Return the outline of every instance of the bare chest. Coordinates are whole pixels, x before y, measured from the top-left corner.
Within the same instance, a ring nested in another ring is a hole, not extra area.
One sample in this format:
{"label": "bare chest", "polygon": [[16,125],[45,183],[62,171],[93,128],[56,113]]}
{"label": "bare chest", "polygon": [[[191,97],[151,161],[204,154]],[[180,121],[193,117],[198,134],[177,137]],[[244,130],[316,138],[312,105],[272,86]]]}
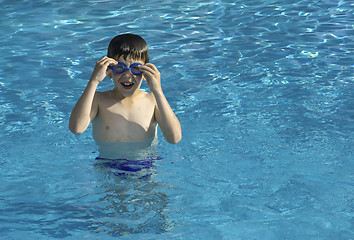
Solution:
{"label": "bare chest", "polygon": [[101,141],[112,142],[133,142],[144,141],[154,136],[156,131],[156,124],[154,118],[154,104],[144,101],[138,101],[133,103],[120,103],[110,104],[104,103],[99,106],[98,115],[93,123],[93,134],[95,138]]}

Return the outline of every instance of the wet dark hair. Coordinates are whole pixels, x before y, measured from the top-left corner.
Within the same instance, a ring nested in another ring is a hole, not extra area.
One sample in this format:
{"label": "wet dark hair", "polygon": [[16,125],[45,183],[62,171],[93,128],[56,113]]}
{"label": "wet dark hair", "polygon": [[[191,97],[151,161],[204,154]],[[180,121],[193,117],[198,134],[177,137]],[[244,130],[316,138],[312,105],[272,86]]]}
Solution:
{"label": "wet dark hair", "polygon": [[149,61],[149,55],[148,48],[147,44],[143,38],[137,35],[128,33],[129,34],[122,34],[117,36],[112,39],[109,45],[108,50],[107,56],[111,58],[117,59],[122,56],[123,56],[125,60],[127,57],[138,60],[142,60],[146,63],[150,62]]}

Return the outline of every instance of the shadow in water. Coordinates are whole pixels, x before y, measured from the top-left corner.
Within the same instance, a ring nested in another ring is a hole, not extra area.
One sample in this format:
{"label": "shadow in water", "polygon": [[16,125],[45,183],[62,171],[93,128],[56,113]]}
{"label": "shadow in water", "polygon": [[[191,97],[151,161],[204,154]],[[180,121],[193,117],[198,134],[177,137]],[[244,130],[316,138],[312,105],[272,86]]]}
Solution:
{"label": "shadow in water", "polygon": [[[157,234],[166,232],[172,229],[175,223],[168,219],[168,212],[167,208],[168,202],[168,197],[163,191],[163,184],[158,182],[157,178],[158,174],[156,169],[156,165],[161,159],[150,148],[142,159],[110,159],[98,157],[94,165],[98,177],[97,181],[100,185],[99,187],[104,190],[104,196],[98,200],[104,202],[106,206],[104,210],[106,217],[97,221],[92,225],[91,230],[95,232],[105,232],[109,235],[116,236],[120,236],[143,233],[152,234]],[[142,156],[140,151],[139,155]]]}

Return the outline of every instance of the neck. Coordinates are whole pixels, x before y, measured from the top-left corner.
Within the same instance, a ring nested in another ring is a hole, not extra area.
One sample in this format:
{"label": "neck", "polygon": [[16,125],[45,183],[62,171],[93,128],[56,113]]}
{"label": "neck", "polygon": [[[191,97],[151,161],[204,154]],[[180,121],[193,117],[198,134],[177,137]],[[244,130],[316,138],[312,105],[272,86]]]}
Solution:
{"label": "neck", "polygon": [[120,101],[126,98],[125,96],[120,93],[117,89],[118,88],[114,88],[113,90],[112,88],[111,95],[112,97]]}
{"label": "neck", "polygon": [[119,92],[117,88],[114,88],[111,92],[113,98],[117,99],[119,101],[125,100],[127,101],[132,100],[137,96],[139,95],[141,91],[138,88],[132,95],[128,96],[124,96],[120,91]]}

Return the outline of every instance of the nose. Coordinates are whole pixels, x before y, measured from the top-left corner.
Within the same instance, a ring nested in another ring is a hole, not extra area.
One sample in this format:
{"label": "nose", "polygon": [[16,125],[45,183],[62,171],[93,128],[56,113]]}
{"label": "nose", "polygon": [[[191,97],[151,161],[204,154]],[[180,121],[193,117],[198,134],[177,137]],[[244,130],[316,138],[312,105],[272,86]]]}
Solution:
{"label": "nose", "polygon": [[122,73],[124,76],[128,76],[132,75],[132,74],[130,70],[127,70]]}

